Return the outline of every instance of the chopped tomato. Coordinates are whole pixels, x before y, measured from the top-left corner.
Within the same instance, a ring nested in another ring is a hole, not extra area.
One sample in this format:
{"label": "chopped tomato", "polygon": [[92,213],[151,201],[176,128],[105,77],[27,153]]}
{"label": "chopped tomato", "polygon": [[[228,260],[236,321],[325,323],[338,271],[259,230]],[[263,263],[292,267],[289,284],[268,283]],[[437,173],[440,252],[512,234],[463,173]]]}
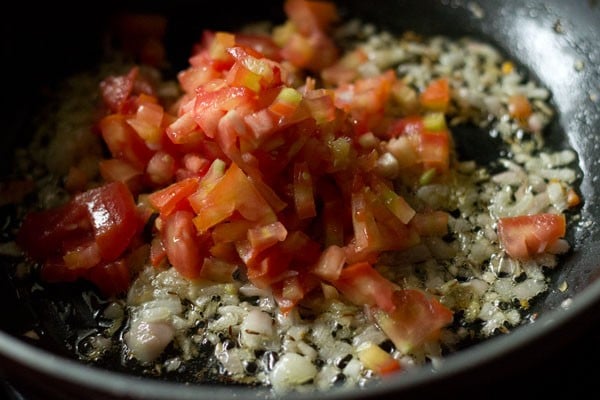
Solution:
{"label": "chopped tomato", "polygon": [[137,209],[130,191],[123,182],[113,182],[77,195],[69,202],[63,206],[36,213],[29,214],[20,228],[17,241],[29,256],[43,262],[41,278],[50,282],[63,281],[72,281],[80,278],[89,279],[87,273],[75,271],[90,271],[115,261],[126,252],[135,235],[141,230],[141,221],[137,215]]}
{"label": "chopped tomato", "polygon": [[356,49],[346,54],[334,64],[322,70],[321,75],[324,80],[329,83],[339,85],[349,83],[353,81],[359,77],[359,66],[366,62],[368,59],[367,53],[362,49]]}
{"label": "chopped tomato", "polygon": [[343,268],[346,262],[346,252],[340,247],[335,245],[331,245],[324,250],[319,259],[318,262],[311,267],[310,272],[322,279],[329,282],[334,282],[338,280],[341,274]]}
{"label": "chopped tomato", "polygon": [[136,206],[132,195],[127,186],[120,182],[106,184],[99,188],[92,189],[75,197],[74,201],[86,207],[87,215],[93,231],[94,239],[98,246],[103,260],[112,261],[118,258],[127,248],[130,242],[138,231],[141,223],[137,216]]}
{"label": "chopped tomato", "polygon": [[419,136],[424,129],[423,118],[422,116],[419,115],[415,116],[410,116],[402,118],[396,120],[388,127],[387,136],[390,137],[396,137],[402,135],[415,136]]}
{"label": "chopped tomato", "polygon": [[343,268],[338,279],[332,284],[354,304],[376,306],[381,309],[390,312],[395,311],[396,305],[393,301],[393,295],[395,288],[394,284],[385,278],[378,272],[367,262],[360,262],[355,264],[349,265]]}
{"label": "chopped tomato", "polygon": [[450,137],[447,130],[433,132],[425,130],[421,132],[419,147],[420,160],[423,164],[423,169],[428,170],[434,168],[439,172],[442,173],[446,172],[449,168],[450,156]]}
{"label": "chopped tomato", "polygon": [[[287,314],[318,287],[329,299],[341,295],[356,305],[370,307],[378,323],[401,351],[408,352],[435,338],[452,319],[452,313],[432,297],[416,290],[402,290],[374,267],[383,252],[403,250],[419,243],[422,237],[446,235],[449,215],[441,210],[414,210],[395,185],[402,182],[408,192],[431,180],[448,176],[453,145],[445,115],[452,99],[448,78],[437,79],[427,84],[420,97],[390,69],[378,75],[362,75],[361,66],[368,56],[360,49],[341,59],[329,31],[338,19],[338,9],[332,3],[302,0],[286,0],[283,7],[289,19],[269,36],[205,30],[189,61],[189,67],[176,75],[183,95],[165,103],[137,66],[124,75],[106,78],[99,87],[108,113],[97,124],[110,156],[100,162],[101,177],[108,183],[75,196],[60,208],[30,214],[24,221],[17,241],[41,266],[42,279],[54,282],[88,279],[107,295],[124,293],[142,264],[175,268],[183,277],[228,283],[237,268],[257,287],[271,291],[281,311]],[[551,248],[564,233],[564,216],[543,215],[499,220],[498,238],[510,256],[525,258]],[[375,345],[359,353],[366,366],[381,375],[400,369],[399,362]],[[140,49],[151,62],[158,62],[160,50],[151,40]],[[383,174],[381,165],[389,154],[398,162],[397,173]],[[517,106],[517,98],[508,101],[512,116],[521,120],[528,114]],[[89,179],[69,186],[74,190],[94,181]],[[573,194],[568,204],[577,204]]]}
{"label": "chopped tomato", "polygon": [[133,67],[128,74],[120,76],[110,76],[103,80],[100,84],[101,95],[105,105],[114,113],[129,114],[135,112],[137,106],[135,96],[141,94],[154,95],[154,89],[147,79],[141,75],[139,67]]}
{"label": "chopped tomato", "polygon": [[303,271],[294,271],[290,271],[289,275],[273,285],[273,295],[280,309],[284,314],[288,314],[305,296],[305,295],[318,286],[318,282],[311,276]]}
{"label": "chopped tomato", "polygon": [[217,135],[217,130],[220,120],[228,111],[236,109],[243,116],[254,108],[255,93],[247,87],[239,86],[234,86],[228,87],[226,86],[213,91],[203,90],[198,90],[197,93],[194,108],[194,117],[196,121],[206,135],[212,138]]}
{"label": "chopped tomato", "polygon": [[371,185],[380,200],[392,213],[396,217],[403,223],[406,224],[414,217],[416,213],[412,207],[405,201],[403,197],[399,195],[390,187],[391,185],[387,183],[382,179],[374,175],[371,180]]}
{"label": "chopped tomato", "polygon": [[192,279],[197,278],[200,274],[203,263],[204,255],[202,250],[203,246],[200,239],[193,222],[194,214],[189,211],[176,211],[170,215],[166,219],[161,233],[162,241],[165,247],[167,257],[169,261],[178,272],[185,277]]}
{"label": "chopped tomato", "polygon": [[251,221],[269,223],[277,221],[276,215],[252,182],[235,163],[232,163],[222,178],[216,182],[214,186],[210,188],[200,187],[198,191],[190,197],[190,202],[197,215],[193,220],[199,231],[203,232],[217,224],[226,220],[236,211],[246,219]]}
{"label": "chopped tomato", "polygon": [[420,98],[420,102],[423,107],[428,110],[439,111],[446,111],[450,102],[450,86],[447,78],[440,78],[429,83],[429,84],[421,94]]}
{"label": "chopped tomato", "polygon": [[102,136],[110,151],[113,157],[127,161],[135,168],[145,169],[148,162],[152,156],[153,152],[149,149],[144,141],[128,123],[125,116],[121,114],[112,114],[100,120],[100,129]]}
{"label": "chopped tomato", "polygon": [[102,81],[100,85],[103,100],[112,112],[121,112],[124,108],[126,101],[132,93],[135,79],[137,78],[139,72],[139,68],[133,68],[127,75],[121,76],[111,76]]}
{"label": "chopped tomato", "polygon": [[115,260],[124,252],[135,234],[139,231],[140,222],[137,216],[136,207],[129,189],[121,182],[114,182],[98,188],[92,189],[77,196],[64,206],[36,213],[29,214],[22,224],[17,241],[29,255],[40,260],[47,259],[54,255],[63,255],[74,250],[85,241],[93,239],[98,247],[101,258],[107,261]]}
{"label": "chopped tomato", "polygon": [[408,353],[418,348],[427,342],[438,339],[442,328],[450,324],[453,319],[453,313],[436,299],[428,296],[422,291],[410,289],[396,290],[390,300],[394,306],[392,310],[376,310],[374,314],[376,321],[385,334],[390,338],[398,350]]}
{"label": "chopped tomato", "polygon": [[499,240],[505,250],[511,257],[524,260],[529,259],[543,252],[566,234],[566,220],[564,214],[546,214],[525,215],[521,216],[500,218],[497,227]]}
{"label": "chopped tomato", "polygon": [[247,234],[248,240],[254,251],[259,252],[274,245],[275,244],[284,241],[287,236],[287,231],[285,227],[280,221],[264,225],[263,225],[248,229]]}

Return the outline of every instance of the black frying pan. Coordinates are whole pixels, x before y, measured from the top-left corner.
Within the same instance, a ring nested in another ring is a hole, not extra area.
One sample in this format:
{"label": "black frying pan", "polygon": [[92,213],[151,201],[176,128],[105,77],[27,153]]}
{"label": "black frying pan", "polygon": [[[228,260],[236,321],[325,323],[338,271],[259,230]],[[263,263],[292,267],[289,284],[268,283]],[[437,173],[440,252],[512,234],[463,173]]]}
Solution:
{"label": "black frying pan", "polygon": [[[540,368],[540,362],[553,362],[556,350],[571,351],[581,338],[591,339],[589,328],[597,328],[600,315],[600,226],[600,186],[597,180],[600,174],[600,3],[594,0],[562,1],[479,0],[365,1],[338,1],[347,16],[357,16],[399,33],[408,29],[424,34],[471,35],[490,41],[516,60],[553,93],[552,102],[558,113],[549,130],[547,142],[553,148],[570,146],[578,152],[582,178],[580,188],[583,196],[582,219],[590,224],[576,223],[570,226],[568,238],[575,250],[553,276],[553,287],[565,280],[569,291],[551,290],[534,308],[541,316],[534,324],[518,328],[509,335],[494,338],[448,357],[441,369],[435,372],[426,367],[359,391],[322,393],[319,398],[399,398],[414,395],[442,393],[467,397],[476,390],[491,390],[477,383],[492,383],[495,391],[505,393],[503,386],[515,384],[502,380],[521,378],[524,385],[536,374],[527,367]],[[204,2],[176,1],[158,3],[109,1],[90,5],[19,5],[4,17],[2,39],[5,126],[0,137],[0,176],[8,176],[13,147],[27,140],[31,127],[31,116],[43,98],[40,89],[74,72],[94,66],[101,56],[102,34],[113,12],[124,10],[164,13],[170,20],[167,41],[170,59],[182,61],[173,65],[174,72],[185,65],[190,47],[203,28],[234,29],[244,22],[267,18],[278,20],[283,18],[280,2],[225,2],[208,5]],[[0,274],[1,315],[0,320],[0,372],[29,399],[201,399],[264,398],[268,393],[263,389],[225,386],[209,384],[197,387],[134,377],[129,373],[84,366],[73,359],[74,348],[64,345],[71,324],[95,324],[88,305],[101,299],[83,298],[76,289],[58,287],[44,298],[28,295],[10,277],[12,259],[3,259]],[[497,151],[496,145],[480,134],[475,141],[468,131],[458,131],[458,147],[466,158],[473,157],[483,162]],[[46,335],[34,346],[20,335],[32,327],[39,327]],[[2,223],[10,225],[10,210],[2,208]],[[290,398],[313,399],[314,394],[295,394]],[[585,68],[578,73],[574,67],[575,62],[582,62]],[[574,299],[568,309],[561,306],[569,298]],[[557,374],[567,367],[556,365]],[[590,354],[600,354],[592,348]]]}

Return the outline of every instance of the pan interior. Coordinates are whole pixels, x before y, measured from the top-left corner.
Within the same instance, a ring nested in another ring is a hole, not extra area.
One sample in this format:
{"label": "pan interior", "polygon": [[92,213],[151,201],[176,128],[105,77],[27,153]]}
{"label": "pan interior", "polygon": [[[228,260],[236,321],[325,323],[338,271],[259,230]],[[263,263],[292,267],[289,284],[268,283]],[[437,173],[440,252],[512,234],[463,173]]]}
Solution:
{"label": "pan interior", "polygon": [[[596,154],[600,148],[598,127],[600,123],[600,86],[599,51],[594,45],[600,41],[600,31],[577,29],[582,26],[596,26],[600,18],[600,10],[588,2],[574,3],[557,1],[538,2],[530,1],[489,1],[478,4],[478,8],[459,2],[426,0],[421,2],[395,1],[376,7],[364,1],[344,1],[344,9],[348,16],[355,15],[396,32],[411,30],[424,34],[442,33],[451,36],[473,35],[487,40],[521,62],[521,66],[553,93],[552,104],[559,112],[548,131],[547,144],[552,148],[573,147],[579,155],[580,186],[584,200],[580,218],[570,226],[568,239],[574,246],[574,252],[566,256],[563,264],[552,277],[552,287],[557,288],[564,282],[569,290],[552,290],[534,305],[534,312],[556,312],[566,300],[591,288],[598,292],[592,295],[593,299],[600,299],[599,285],[590,285],[599,276],[600,230],[597,223],[600,212],[598,185],[593,177],[600,176],[600,161]],[[108,10],[83,9],[79,20],[67,22],[64,16],[44,14],[26,15],[33,30],[23,31],[24,10],[18,10],[16,19],[7,24],[7,33],[3,47],[8,59],[20,60],[10,65],[10,74],[18,78],[8,83],[15,100],[8,109],[11,135],[1,135],[1,167],[3,176],[10,176],[11,149],[27,140],[29,117],[40,104],[39,88],[60,77],[92,66],[99,61],[96,49],[102,47],[102,31],[110,16]],[[81,295],[80,288],[60,287],[47,298],[35,298],[22,289],[9,275],[10,268],[3,268],[0,290],[5,305],[0,321],[2,330],[18,336],[32,327],[43,325],[48,334],[41,343],[42,349],[72,358],[74,349],[64,345],[73,325],[94,327],[93,307],[103,300],[90,295]],[[167,39],[173,59],[184,60],[192,40],[198,36],[198,27],[235,27],[247,20],[269,18],[277,20],[282,18],[278,7],[236,2],[238,13],[225,12],[217,15],[206,13],[180,13],[181,7],[192,7],[187,1],[175,1],[148,11],[165,13],[173,22],[174,30]],[[471,152],[484,163],[497,146],[487,135],[479,135],[484,141],[474,143],[470,140],[474,132],[457,131],[458,145],[467,155]],[[60,316],[75,307],[75,320],[64,321]],[[134,10],[147,9],[148,5],[133,1],[127,4]],[[4,208],[2,221],[6,224],[14,223],[6,216],[12,211]],[[575,66],[582,62],[587,67],[577,72]],[[12,264],[12,259],[5,259],[4,264]],[[80,32],[74,39],[72,31]],[[29,48],[39,49],[33,54]],[[181,67],[173,64],[173,71]]]}

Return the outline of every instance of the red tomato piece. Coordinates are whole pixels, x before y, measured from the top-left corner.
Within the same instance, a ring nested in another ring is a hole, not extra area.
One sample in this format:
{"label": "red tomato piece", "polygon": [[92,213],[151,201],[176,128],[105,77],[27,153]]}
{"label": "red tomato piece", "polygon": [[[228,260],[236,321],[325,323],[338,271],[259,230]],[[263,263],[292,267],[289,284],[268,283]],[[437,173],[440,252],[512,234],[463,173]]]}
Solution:
{"label": "red tomato piece", "polygon": [[332,3],[301,0],[288,0],[284,5],[284,9],[294,28],[293,32],[285,38],[282,49],[281,54],[283,58],[289,61],[298,68],[304,68],[314,71],[318,71],[333,64],[337,60],[339,52],[332,39],[328,36],[328,32],[332,25],[338,18],[337,7]]}
{"label": "red tomato piece", "polygon": [[202,250],[202,245],[196,229],[193,222],[194,214],[189,211],[176,211],[166,218],[164,226],[161,233],[162,241],[165,247],[168,260],[179,273],[185,277],[191,279],[196,279],[199,275],[203,264],[204,256]]}
{"label": "red tomato piece", "polygon": [[154,192],[150,194],[148,199],[152,205],[157,209],[163,218],[167,217],[177,210],[187,209],[191,208],[189,202],[187,201],[188,197],[195,193],[199,186],[199,180],[196,178],[188,178],[172,184],[160,190]]}
{"label": "red tomato piece", "polygon": [[68,250],[63,257],[66,267],[70,269],[89,269],[100,263],[102,260],[99,247],[93,240],[81,246]]}
{"label": "red tomato piece", "polygon": [[346,261],[346,252],[340,246],[332,245],[323,251],[317,263],[310,268],[311,273],[328,282],[334,282],[338,280]]}
{"label": "red tomato piece", "polygon": [[449,82],[447,78],[440,78],[429,83],[429,84],[421,94],[420,98],[420,102],[423,107],[429,110],[436,111],[446,111],[449,105],[451,96]]}
{"label": "red tomato piece", "polygon": [[250,221],[266,223],[271,223],[277,220],[275,213],[258,191],[253,183],[236,164],[232,163],[222,178],[212,187],[206,190],[201,188],[196,194],[190,197],[190,202],[197,215],[194,220],[199,231],[203,232],[230,217],[234,211],[238,211],[242,217]]}
{"label": "red tomato piece", "polygon": [[114,182],[85,192],[75,197],[74,201],[86,207],[94,234],[94,238],[103,260],[110,261],[116,260],[126,249],[135,235],[139,231],[141,223],[137,216],[137,209],[132,195],[126,185],[121,182]]}
{"label": "red tomato piece", "polygon": [[246,87],[228,87],[226,86],[213,91],[198,89],[194,107],[194,118],[207,136],[213,138],[216,136],[219,122],[224,115],[230,110],[237,109],[242,116],[250,112],[254,108],[255,94],[252,90]]}
{"label": "red tomato piece", "polygon": [[564,214],[558,214],[542,213],[544,214],[527,215],[512,217],[500,218],[497,227],[499,240],[503,247],[510,256],[517,259],[525,260],[529,259],[538,254],[542,253],[559,239],[565,236],[566,232],[566,219]]}
{"label": "red tomato piece", "polygon": [[153,153],[146,145],[144,141],[127,122],[125,116],[121,114],[112,114],[100,120],[100,130],[103,138],[109,150],[114,158],[122,159],[129,162],[132,166],[144,170]]}
{"label": "red tomato piece", "polygon": [[435,168],[440,173],[448,172],[450,159],[450,136],[447,130],[433,132],[423,130],[421,134],[419,145],[419,156],[425,170]]}
{"label": "red tomato piece", "polygon": [[265,255],[258,261],[247,265],[248,269],[247,274],[250,281],[256,286],[260,288],[268,288],[275,283],[283,279],[288,272],[288,268],[293,257],[293,255],[283,250],[280,246],[276,245],[265,251]]}
{"label": "red tomato piece", "polygon": [[395,289],[395,285],[384,277],[372,267],[370,263],[366,262],[359,262],[343,268],[337,281],[332,284],[353,303],[360,306],[365,305],[375,306],[388,312],[393,312],[396,306],[392,298]]}
{"label": "red tomato piece", "polygon": [[453,313],[436,299],[428,296],[420,290],[406,289],[394,291],[392,300],[395,308],[391,311],[377,310],[374,314],[377,323],[398,349],[404,353],[408,353],[418,348],[427,342],[438,339],[442,328],[450,324],[453,320]]}
{"label": "red tomato piece", "polygon": [[276,222],[251,228],[247,232],[247,237],[250,244],[256,252],[260,252],[276,244],[285,240],[287,236],[287,231],[284,225],[281,222],[277,221]]}

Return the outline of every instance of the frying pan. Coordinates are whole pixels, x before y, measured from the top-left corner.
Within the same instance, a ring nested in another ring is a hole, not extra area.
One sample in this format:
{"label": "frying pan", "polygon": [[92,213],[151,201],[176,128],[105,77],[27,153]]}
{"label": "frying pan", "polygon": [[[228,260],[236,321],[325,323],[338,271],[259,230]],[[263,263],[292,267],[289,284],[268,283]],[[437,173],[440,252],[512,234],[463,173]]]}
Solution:
{"label": "frying pan", "polygon": [[[334,390],[318,395],[324,399],[395,398],[436,393],[457,394],[467,398],[475,382],[499,380],[507,369],[524,371],[550,349],[569,348],[586,332],[597,325],[600,315],[600,185],[597,180],[600,175],[600,6],[598,1],[526,0],[427,0],[363,1],[338,1],[345,17],[356,16],[398,33],[409,30],[424,34],[471,35],[492,43],[530,72],[530,77],[550,89],[552,106],[558,111],[548,130],[546,143],[553,148],[572,147],[579,155],[579,187],[582,195],[581,218],[570,225],[567,238],[574,250],[564,258],[552,277],[551,290],[533,306],[539,317],[534,323],[519,327],[509,334],[493,338],[450,355],[438,370],[425,367],[359,390]],[[91,5],[53,2],[43,5],[21,4],[3,17],[2,54],[4,74],[4,128],[0,140],[0,176],[9,176],[13,149],[25,143],[32,128],[31,117],[43,99],[42,93],[54,82],[75,72],[91,68],[100,61],[103,34],[112,14],[122,11],[161,13],[169,19],[166,41],[170,59],[182,61],[172,65],[174,72],[185,65],[189,50],[203,28],[234,29],[246,22],[267,18],[278,22],[283,19],[281,2],[222,2],[214,4],[179,0],[166,2],[105,1]],[[11,278],[13,259],[3,258],[0,270],[0,373],[29,399],[199,399],[264,398],[269,396],[267,389],[210,384],[195,386],[135,376],[125,371],[83,365],[74,359],[74,351],[64,341],[71,324],[93,324],[89,309],[90,298],[83,299],[76,287],[58,287],[42,299],[19,289],[19,283]],[[499,151],[486,135],[460,130],[456,132],[459,151],[465,156],[484,162]],[[47,333],[34,343],[21,335],[33,326]],[[2,224],[12,224],[10,207],[2,207]],[[315,396],[310,393],[289,394],[292,399],[309,399]],[[564,281],[568,291],[555,289]],[[69,310],[70,322],[63,317]]]}

